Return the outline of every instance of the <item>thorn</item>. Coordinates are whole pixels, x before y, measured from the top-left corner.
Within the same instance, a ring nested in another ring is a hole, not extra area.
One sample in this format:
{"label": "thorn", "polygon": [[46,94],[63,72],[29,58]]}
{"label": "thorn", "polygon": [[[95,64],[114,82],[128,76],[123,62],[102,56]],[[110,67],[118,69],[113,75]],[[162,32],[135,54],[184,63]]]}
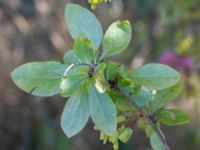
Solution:
{"label": "thorn", "polygon": [[29,93],[32,94],[33,92],[37,87],[33,87],[30,91]]}

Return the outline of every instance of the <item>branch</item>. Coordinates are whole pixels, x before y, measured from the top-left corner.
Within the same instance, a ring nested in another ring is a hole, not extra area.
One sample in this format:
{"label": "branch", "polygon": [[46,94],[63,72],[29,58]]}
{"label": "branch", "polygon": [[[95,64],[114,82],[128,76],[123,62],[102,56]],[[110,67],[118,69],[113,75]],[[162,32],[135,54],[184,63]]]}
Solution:
{"label": "branch", "polygon": [[143,117],[148,121],[151,126],[155,131],[158,135],[161,140],[165,146],[165,150],[170,150],[170,149],[166,141],[166,139],[161,130],[156,126],[155,122],[153,122],[149,116],[144,112],[143,111],[140,107],[137,106],[137,105],[132,98],[132,96],[131,98],[128,94],[127,95],[125,91],[124,93],[124,90],[119,87],[116,87],[117,89],[120,93],[121,94],[130,102]]}

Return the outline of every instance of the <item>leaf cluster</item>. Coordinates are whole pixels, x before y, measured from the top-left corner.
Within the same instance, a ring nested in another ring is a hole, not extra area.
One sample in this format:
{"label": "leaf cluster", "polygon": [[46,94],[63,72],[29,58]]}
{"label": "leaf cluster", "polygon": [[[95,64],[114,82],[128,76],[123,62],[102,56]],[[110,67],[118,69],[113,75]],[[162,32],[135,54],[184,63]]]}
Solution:
{"label": "leaf cluster", "polygon": [[[150,139],[150,143],[155,150],[159,150],[164,149],[164,144],[156,132],[145,119],[144,114],[160,129],[160,124],[172,126],[180,125],[189,122],[190,118],[187,114],[177,109],[165,109],[165,106],[174,100],[180,94],[182,87],[180,74],[175,70],[165,65],[151,63],[135,70],[129,70],[124,66],[111,61],[109,62],[105,60],[110,56],[122,53],[128,46],[131,39],[132,31],[130,21],[117,21],[110,25],[104,35],[100,23],[92,13],[86,9],[74,4],[67,4],[65,11],[65,19],[69,33],[74,40],[72,50],[67,51],[63,58],[63,63],[52,61],[27,63],[16,68],[11,74],[12,79],[17,86],[24,91],[37,96],[50,96],[58,94],[64,97],[69,97],[62,114],[61,119],[61,126],[66,135],[70,138],[78,133],[84,128],[90,116],[94,124],[94,128],[101,132],[100,140],[104,143],[108,141],[113,143],[113,148],[117,150],[119,141],[125,143],[129,140],[133,133],[133,127],[138,121],[140,126],[144,128],[147,135]],[[102,43],[102,51],[98,49]],[[126,96],[130,97],[131,101],[128,101]],[[143,115],[139,114],[142,110]]]}

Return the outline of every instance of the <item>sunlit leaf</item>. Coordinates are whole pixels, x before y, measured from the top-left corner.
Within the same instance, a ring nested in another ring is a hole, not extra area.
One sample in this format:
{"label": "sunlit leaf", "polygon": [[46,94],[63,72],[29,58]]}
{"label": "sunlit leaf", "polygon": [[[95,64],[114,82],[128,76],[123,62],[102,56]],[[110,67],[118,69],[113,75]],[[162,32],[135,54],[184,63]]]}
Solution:
{"label": "sunlit leaf", "polygon": [[95,59],[95,54],[96,56],[95,52],[96,52],[91,41],[86,38],[82,37],[78,37],[75,41],[73,47],[74,53],[81,64],[82,63],[86,63],[91,64],[94,59]]}
{"label": "sunlit leaf", "polygon": [[126,21],[118,21],[110,25],[108,29],[105,34],[103,41],[103,51],[102,58],[103,58],[117,54],[121,53],[123,51],[127,48],[129,43],[131,39],[132,32],[130,22]]}
{"label": "sunlit leaf", "polygon": [[108,86],[108,85],[105,78],[105,73],[106,63],[100,63],[97,67],[97,68],[94,74],[95,82],[95,86],[100,93],[104,93],[106,90]]}

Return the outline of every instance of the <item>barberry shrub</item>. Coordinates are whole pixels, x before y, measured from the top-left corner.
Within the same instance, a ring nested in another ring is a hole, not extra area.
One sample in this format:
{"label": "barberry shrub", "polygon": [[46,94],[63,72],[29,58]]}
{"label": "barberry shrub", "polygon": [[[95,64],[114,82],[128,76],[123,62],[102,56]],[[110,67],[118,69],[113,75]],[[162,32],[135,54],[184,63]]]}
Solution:
{"label": "barberry shrub", "polygon": [[[175,70],[165,65],[153,63],[145,65],[135,70],[129,70],[123,65],[110,61],[105,60],[110,56],[118,54],[127,48],[131,39],[132,31],[131,26],[129,21],[117,21],[110,25],[104,35],[103,34],[101,25],[94,15],[86,9],[74,4],[67,4],[65,12],[65,18],[69,33],[74,40],[72,50],[67,51],[64,56],[63,63],[54,61],[34,62],[22,65],[15,69],[11,74],[12,79],[17,86],[24,91],[36,96],[50,96],[59,94],[63,97],[69,97],[63,111],[61,118],[61,126],[65,134],[69,138],[77,134],[84,128],[90,116],[94,124],[94,129],[100,132],[100,139],[103,143],[110,142],[113,144],[113,149],[117,150],[119,141],[125,143],[129,140],[134,133],[133,129],[136,125],[143,129],[150,140],[150,144],[154,150],[166,150],[170,149],[167,143],[164,135],[160,129],[161,125],[175,126],[190,122],[190,117],[179,109],[173,108],[168,109],[164,107],[174,100],[180,94],[182,87],[180,74]],[[102,51],[98,50],[102,42]]]}

